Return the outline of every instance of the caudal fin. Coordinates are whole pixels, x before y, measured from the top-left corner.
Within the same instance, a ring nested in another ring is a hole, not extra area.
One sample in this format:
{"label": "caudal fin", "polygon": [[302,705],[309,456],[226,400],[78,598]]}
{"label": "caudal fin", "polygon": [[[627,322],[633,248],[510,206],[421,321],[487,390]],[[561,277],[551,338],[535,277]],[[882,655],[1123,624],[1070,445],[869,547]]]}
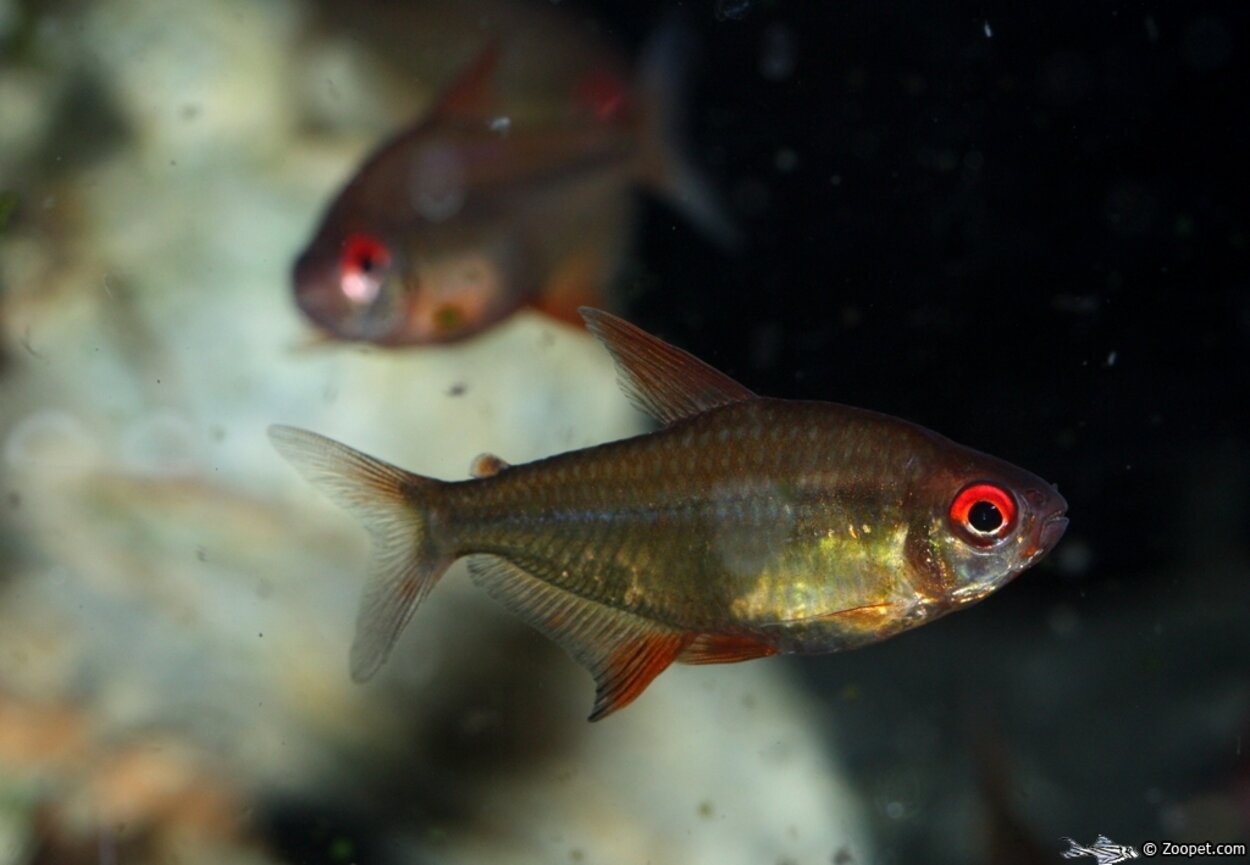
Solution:
{"label": "caudal fin", "polygon": [[358,613],[356,634],[351,653],[351,675],[357,682],[367,681],[380,667],[415,610],[454,559],[440,552],[429,531],[429,515],[442,482],[405,471],[317,434],[288,426],[274,425],[267,431],[274,446],[305,478],[363,523],[373,539],[372,562]]}
{"label": "caudal fin", "polygon": [[676,20],[670,19],[663,24],[646,46],[640,67],[638,89],[643,103],[642,132],[643,173],[646,182],[678,207],[703,231],[722,247],[732,249],[741,242],[740,232],[727,216],[710,183],[688,159],[689,145],[684,112],[688,110],[685,97],[685,85],[692,38]]}

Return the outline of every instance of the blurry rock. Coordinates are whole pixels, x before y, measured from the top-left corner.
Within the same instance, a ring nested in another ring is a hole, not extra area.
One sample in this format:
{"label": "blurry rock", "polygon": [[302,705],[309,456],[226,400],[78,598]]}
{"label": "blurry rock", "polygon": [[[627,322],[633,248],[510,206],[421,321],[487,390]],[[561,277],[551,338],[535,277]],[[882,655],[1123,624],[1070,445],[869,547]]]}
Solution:
{"label": "blurry rock", "polygon": [[24,820],[0,824],[0,861],[71,865],[121,861],[144,862],[267,862],[255,841],[239,834],[245,807],[235,786],[192,741],[138,730],[129,742],[107,737],[87,707],[25,701],[14,694],[0,693],[0,793],[9,812],[20,809]]}

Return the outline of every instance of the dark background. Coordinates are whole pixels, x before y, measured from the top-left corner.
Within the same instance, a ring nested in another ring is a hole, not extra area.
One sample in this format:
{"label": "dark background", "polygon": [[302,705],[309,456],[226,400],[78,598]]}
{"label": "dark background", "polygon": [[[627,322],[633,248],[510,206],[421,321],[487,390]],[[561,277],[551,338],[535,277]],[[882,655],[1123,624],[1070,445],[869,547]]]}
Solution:
{"label": "dark background", "polygon": [[[712,175],[746,241],[728,256],[672,210],[653,201],[620,288],[628,315],[769,395],[827,399],[893,412],[1036,471],[1056,482],[1070,503],[1070,532],[1049,560],[979,607],[861,653],[799,661],[869,802],[884,862],[1056,861],[1068,834],[1086,843],[1099,833],[1139,847],[1146,840],[1245,841],[1250,834],[1250,457],[1245,410],[1250,334],[1246,8],[1239,4],[1044,3],[995,12],[980,3],[778,3],[684,3],[680,8],[698,46],[689,83],[694,158]],[[663,16],[663,4],[584,4],[622,43],[639,46]]]}

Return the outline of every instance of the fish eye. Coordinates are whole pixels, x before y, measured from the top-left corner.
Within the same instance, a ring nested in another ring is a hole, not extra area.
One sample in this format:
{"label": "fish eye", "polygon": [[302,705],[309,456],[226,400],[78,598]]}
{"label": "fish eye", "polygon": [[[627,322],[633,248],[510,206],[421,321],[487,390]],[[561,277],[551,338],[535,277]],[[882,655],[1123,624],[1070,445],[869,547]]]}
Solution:
{"label": "fish eye", "polygon": [[953,528],[964,539],[977,546],[991,546],[1010,534],[1015,526],[1018,508],[1015,499],[1009,491],[998,485],[986,482],[976,482],[965,487],[956,495],[949,508],[948,515]]}
{"label": "fish eye", "polygon": [[367,234],[351,234],[344,243],[340,263],[340,285],[345,296],[355,303],[365,305],[371,304],[378,296],[387,269],[391,261],[391,255],[387,246],[375,237]]}
{"label": "fish eye", "polygon": [[390,336],[403,321],[404,311],[402,279],[394,257],[388,246],[376,237],[368,234],[352,234],[344,241],[339,266],[339,289],[349,302],[349,307],[338,320],[336,331],[350,339],[377,340]]}

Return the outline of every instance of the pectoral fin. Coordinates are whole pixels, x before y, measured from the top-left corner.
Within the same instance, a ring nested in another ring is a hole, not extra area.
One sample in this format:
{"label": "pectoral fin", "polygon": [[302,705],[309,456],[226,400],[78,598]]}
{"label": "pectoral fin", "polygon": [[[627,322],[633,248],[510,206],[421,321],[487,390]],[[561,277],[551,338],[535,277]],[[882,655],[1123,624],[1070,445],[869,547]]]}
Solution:
{"label": "pectoral fin", "polygon": [[588,720],[596,721],[627,705],[639,696],[649,683],[675,660],[691,639],[689,635],[639,616],[581,597],[540,580],[511,562],[492,556],[473,556],[468,563],[474,580],[508,608],[559,645],[575,660],[590,671],[596,682],[596,700]]}
{"label": "pectoral fin", "polygon": [[610,227],[617,230],[606,238],[598,231],[589,232],[582,247],[564,257],[549,275],[540,292],[530,300],[530,304],[539,311],[558,320],[579,328],[584,324],[579,310],[585,306],[595,307],[605,304],[604,287],[617,264],[615,255],[611,254],[616,232],[624,227],[616,225],[616,220],[608,220]]}

